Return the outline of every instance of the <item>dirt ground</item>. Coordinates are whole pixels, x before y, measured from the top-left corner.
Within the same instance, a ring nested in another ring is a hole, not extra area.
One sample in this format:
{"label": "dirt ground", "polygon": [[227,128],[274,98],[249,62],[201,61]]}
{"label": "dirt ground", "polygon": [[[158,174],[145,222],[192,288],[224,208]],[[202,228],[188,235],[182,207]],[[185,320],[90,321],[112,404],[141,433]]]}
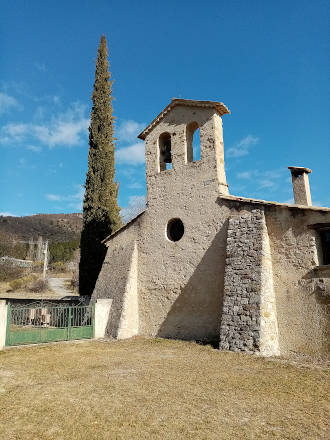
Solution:
{"label": "dirt ground", "polygon": [[308,440],[329,438],[329,370],[325,364],[304,359],[266,359],[255,356],[220,351],[193,343],[155,339],[142,339],[138,338],[125,341],[85,341],[13,348],[0,352],[0,440],[47,440],[176,439],[254,439],[291,439]]}
{"label": "dirt ground", "polygon": [[[59,273],[49,272],[47,276],[48,278],[48,288],[41,292],[34,292],[26,288],[22,288],[15,291],[11,291],[9,282],[0,282],[0,299],[29,299],[33,300],[48,299],[58,299],[62,298],[66,296],[77,296],[78,294],[77,288],[75,290],[70,286],[70,282],[72,277],[72,273]],[[41,278],[41,274],[36,274],[39,275]]]}

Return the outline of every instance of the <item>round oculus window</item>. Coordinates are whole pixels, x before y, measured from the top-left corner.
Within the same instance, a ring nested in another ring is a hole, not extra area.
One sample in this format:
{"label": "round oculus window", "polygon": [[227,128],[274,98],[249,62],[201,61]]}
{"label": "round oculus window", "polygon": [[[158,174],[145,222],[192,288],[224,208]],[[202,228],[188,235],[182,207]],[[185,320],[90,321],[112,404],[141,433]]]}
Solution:
{"label": "round oculus window", "polygon": [[167,225],[167,238],[171,241],[175,242],[180,240],[183,237],[184,233],[184,226],[182,221],[178,218],[174,218],[169,221]]}

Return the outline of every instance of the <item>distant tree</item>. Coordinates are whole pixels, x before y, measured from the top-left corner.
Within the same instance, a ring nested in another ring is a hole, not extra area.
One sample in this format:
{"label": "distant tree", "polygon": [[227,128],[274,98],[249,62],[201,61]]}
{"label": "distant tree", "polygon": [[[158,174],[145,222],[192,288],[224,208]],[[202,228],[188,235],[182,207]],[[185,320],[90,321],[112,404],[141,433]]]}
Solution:
{"label": "distant tree", "polygon": [[0,231],[0,257],[6,256],[19,259],[26,259],[28,247],[26,243],[23,243],[16,237],[5,234]]}
{"label": "distant tree", "polygon": [[71,240],[73,241],[65,242],[53,242],[49,243],[50,263],[71,261],[73,258],[75,250],[79,248],[79,240]]}
{"label": "distant tree", "polygon": [[114,144],[113,129],[114,119],[112,113],[112,94],[108,59],[108,51],[105,36],[102,35],[98,51],[96,66],[94,89],[92,95],[93,106],[91,113],[91,120],[89,130],[89,145],[88,168],[85,187],[85,194],[83,208],[83,226],[80,245],[81,255],[79,269],[79,290],[81,295],[91,295],[92,293],[106,253],[106,246],[100,242],[121,226],[120,209],[117,201],[118,185],[115,179]]}

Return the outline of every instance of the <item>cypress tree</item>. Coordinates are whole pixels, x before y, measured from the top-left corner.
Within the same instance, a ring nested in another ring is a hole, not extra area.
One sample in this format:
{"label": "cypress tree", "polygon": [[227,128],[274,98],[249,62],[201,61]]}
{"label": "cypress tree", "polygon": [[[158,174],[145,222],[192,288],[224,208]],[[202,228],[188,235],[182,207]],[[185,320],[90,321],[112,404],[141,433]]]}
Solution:
{"label": "cypress tree", "polygon": [[118,185],[115,179],[114,142],[113,130],[114,120],[112,112],[112,82],[110,78],[106,37],[102,35],[100,42],[96,64],[95,81],[92,96],[93,104],[89,129],[89,143],[88,170],[86,178],[84,203],[83,204],[83,226],[80,245],[81,255],[79,269],[79,289],[81,295],[91,295],[92,293],[106,253],[106,246],[100,242],[121,226],[120,209],[117,201]]}

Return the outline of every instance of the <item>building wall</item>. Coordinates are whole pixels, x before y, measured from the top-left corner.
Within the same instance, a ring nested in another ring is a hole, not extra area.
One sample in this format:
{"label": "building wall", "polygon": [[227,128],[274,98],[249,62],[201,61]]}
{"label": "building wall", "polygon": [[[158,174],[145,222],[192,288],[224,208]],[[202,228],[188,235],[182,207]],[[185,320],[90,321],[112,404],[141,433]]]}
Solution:
{"label": "building wall", "polygon": [[[209,340],[218,340],[222,302],[227,226],[230,211],[225,207],[221,208],[216,202],[217,192],[213,191],[213,201],[209,195],[209,191],[204,187],[201,193],[194,187],[195,197],[181,198],[182,206],[173,208],[173,200],[169,198],[159,197],[159,205],[153,207],[152,211],[147,210],[138,220],[116,235],[110,240],[106,257],[93,294],[93,300],[100,298],[112,298],[113,300],[107,332],[108,336],[119,337],[122,333],[122,315],[124,310],[132,258],[135,242],[137,247],[138,257],[138,277],[137,281],[139,334],[146,336],[156,336],[188,339]],[[166,228],[168,220],[177,216],[184,222],[185,232],[183,238],[177,242],[171,242],[166,237]],[[126,306],[126,314],[130,313]]]}
{"label": "building wall", "polygon": [[[177,106],[165,115],[146,136],[146,170],[148,197],[147,210],[136,219],[112,236],[107,243],[108,251],[92,298],[112,298],[112,303],[106,335],[118,338],[140,335],[220,342],[222,348],[250,351],[259,351],[264,354],[288,353],[294,351],[308,353],[325,351],[328,320],[327,296],[330,292],[329,277],[317,275],[313,268],[319,264],[316,233],[307,226],[313,223],[330,222],[330,210],[290,206],[229,196],[224,169],[222,127],[222,119],[213,108],[182,107]],[[189,162],[187,155],[187,125],[195,121],[200,128],[201,158],[198,162]],[[173,166],[171,170],[159,170],[159,138],[165,132],[171,135]],[[184,236],[175,243],[167,238],[166,232],[168,221],[179,217],[184,225]]]}
{"label": "building wall", "polygon": [[[243,258],[238,263],[238,269],[230,279],[237,282],[232,294],[235,309],[228,304],[225,297],[222,324],[227,327],[230,322],[233,329],[235,320],[244,328],[238,328],[242,340],[237,339],[232,331],[231,344],[224,338],[223,348],[249,350],[245,332],[253,334],[255,321],[254,316],[244,316],[244,323],[239,321],[243,313],[237,313],[237,307],[245,306],[240,302],[250,302],[250,295],[260,304],[256,314],[262,319],[265,311],[268,318],[276,315],[277,329],[270,325],[268,335],[275,338],[268,338],[268,344],[277,337],[280,354],[295,352],[310,354],[328,352],[330,279],[330,269],[319,271],[314,269],[320,264],[320,244],[317,238],[317,233],[308,225],[330,222],[330,210],[313,208],[285,207],[275,203],[262,203],[240,200],[226,200],[222,197],[218,203],[224,203],[231,209],[231,222],[236,222],[234,232],[230,233],[227,252],[228,256],[226,271],[232,270],[232,263],[239,259],[238,245],[242,251]],[[263,211],[266,222],[263,238],[256,244],[254,228],[246,235],[247,225],[251,219],[251,214],[255,209]],[[255,297],[254,287],[256,280],[260,285],[259,298]],[[259,336],[264,336],[262,326],[265,322],[260,321]],[[243,278],[249,278],[249,286],[241,278],[244,271]],[[269,250],[265,252],[264,245],[267,239]],[[233,238],[238,244],[231,250]],[[255,263],[251,266],[250,258],[255,259]],[[251,323],[250,327],[246,327],[246,321]],[[259,262],[256,253],[261,253]],[[232,262],[231,253],[235,254]],[[256,269],[251,274],[251,267]],[[258,345],[257,337],[254,346]],[[272,349],[276,353],[276,346]]]}
{"label": "building wall", "polygon": [[[227,227],[228,209],[222,209],[215,203],[216,195],[213,190],[213,199],[208,191],[194,187],[195,198],[188,193],[184,198],[181,194],[181,202],[179,206],[174,204],[172,198],[159,197],[159,205],[153,207],[153,211],[144,217],[141,226],[139,245],[139,288],[140,332],[145,335],[187,339],[210,340],[218,339],[222,301]],[[169,220],[178,217],[184,222],[185,234],[179,242],[171,242],[166,237],[166,227]]]}
{"label": "building wall", "polygon": [[[121,332],[127,335],[132,329],[127,323],[123,325],[125,313],[131,316],[131,322],[138,323],[138,335],[200,340],[219,341],[221,319],[223,324],[226,313],[235,311],[226,301],[224,305],[226,255],[231,258],[227,249],[232,233],[227,236],[229,219],[232,223],[231,229],[240,239],[248,251],[261,251],[260,267],[250,263],[248,268],[260,281],[258,289],[254,293],[257,319],[250,321],[252,328],[244,327],[244,331],[260,332],[262,341],[257,337],[255,347],[237,345],[237,349],[250,351],[255,349],[270,354],[295,352],[308,353],[324,353],[327,349],[327,336],[329,320],[329,306],[326,297],[330,295],[329,275],[325,271],[322,276],[313,270],[318,264],[317,240],[313,229],[308,228],[309,224],[329,222],[330,212],[321,212],[312,209],[290,208],[267,204],[230,200],[217,196],[216,190],[206,189],[196,184],[192,189],[195,196],[180,197],[180,204],[173,204],[173,199],[159,195],[159,206],[155,203],[152,210],[147,209],[137,220],[110,239],[108,253],[94,293],[93,298],[113,298],[113,304],[107,329],[108,336],[119,337]],[[132,257],[135,245],[138,253],[137,280],[136,284],[137,304],[131,309],[127,308],[127,287],[131,281],[129,275],[132,271]],[[173,217],[181,218],[185,226],[185,234],[179,242],[171,242],[165,236],[167,221]],[[238,219],[254,219],[256,210],[262,212],[265,223],[257,234],[247,233],[246,226]],[[239,289],[245,287],[237,277],[236,295],[242,300],[244,295]],[[262,315],[266,312],[265,316],[273,318],[261,329]],[[252,243],[257,236],[261,239],[258,249],[252,249]],[[276,334],[275,346],[269,350],[273,334]],[[275,313],[268,315],[270,302]],[[169,188],[164,184],[164,194],[169,194]],[[266,350],[262,349],[263,340],[267,344]],[[267,340],[263,339],[265,334],[272,336]],[[277,327],[272,324],[277,316]],[[249,318],[244,324],[249,326]],[[223,344],[222,348],[232,348]],[[262,244],[267,241],[267,248]],[[318,288],[323,285],[323,292]],[[135,320],[134,313],[139,314]]]}
{"label": "building wall", "polygon": [[224,293],[224,302],[222,312],[220,334],[220,348],[235,351],[258,351],[265,355],[279,355],[278,331],[277,324],[275,292],[273,287],[272,264],[268,234],[263,209],[253,209],[249,211],[239,211],[230,216],[227,238],[227,242]]}
{"label": "building wall", "polygon": [[[100,298],[105,298],[112,299],[111,308],[109,315],[109,319],[106,330],[106,336],[116,338],[132,336],[138,332],[137,325],[138,317],[131,317],[131,310],[128,306],[127,301],[129,301],[133,309],[137,310],[138,304],[137,293],[137,267],[138,263],[137,250],[137,241],[141,216],[135,222],[130,224],[114,235],[108,243],[107,253],[93,293],[92,300],[94,302]],[[129,328],[130,324],[133,327]]]}
{"label": "building wall", "polygon": [[[212,108],[182,107],[178,106],[169,112],[146,137],[146,167],[148,198],[148,208],[141,221],[141,228],[139,234],[139,295],[140,333],[149,336],[158,336],[188,339],[218,339],[219,325],[219,315],[222,303],[226,234],[228,211],[220,209],[216,202],[220,191],[228,192],[224,172],[222,126],[222,119]],[[201,159],[197,162],[189,162],[187,155],[187,128],[190,122],[197,122],[200,131]],[[159,171],[159,136],[165,132],[171,134],[172,152],[172,170]],[[166,236],[167,223],[174,218],[180,218],[184,225],[185,231],[181,241],[171,242]]]}
{"label": "building wall", "polygon": [[[169,113],[162,120],[145,139],[146,157],[146,173],[148,205],[151,210],[155,201],[157,206],[160,192],[164,190],[164,184],[169,189],[170,185],[171,192],[167,194],[161,193],[162,197],[171,197],[180,194],[184,195],[189,193],[193,196],[193,188],[200,185],[214,185],[219,193],[228,193],[224,168],[224,150],[222,130],[222,118],[212,109],[203,109],[184,107],[176,107]],[[194,121],[198,123],[200,133],[201,159],[197,162],[187,162],[187,140],[186,129],[189,124]],[[171,135],[172,147],[173,170],[159,172],[159,136],[166,131]],[[173,199],[173,203],[178,203],[179,199]]]}
{"label": "building wall", "polygon": [[[310,224],[330,222],[330,212],[319,212],[314,210],[291,208],[286,209],[280,208],[266,207],[266,214],[267,227],[269,233],[273,267],[273,279],[276,299],[279,334],[279,340],[281,353],[300,352],[309,354],[326,352],[329,348],[327,344],[329,333],[329,321],[330,271],[321,273],[313,269],[319,265],[317,234],[313,229],[307,228]],[[320,284],[324,286],[325,293],[318,288]]]}

